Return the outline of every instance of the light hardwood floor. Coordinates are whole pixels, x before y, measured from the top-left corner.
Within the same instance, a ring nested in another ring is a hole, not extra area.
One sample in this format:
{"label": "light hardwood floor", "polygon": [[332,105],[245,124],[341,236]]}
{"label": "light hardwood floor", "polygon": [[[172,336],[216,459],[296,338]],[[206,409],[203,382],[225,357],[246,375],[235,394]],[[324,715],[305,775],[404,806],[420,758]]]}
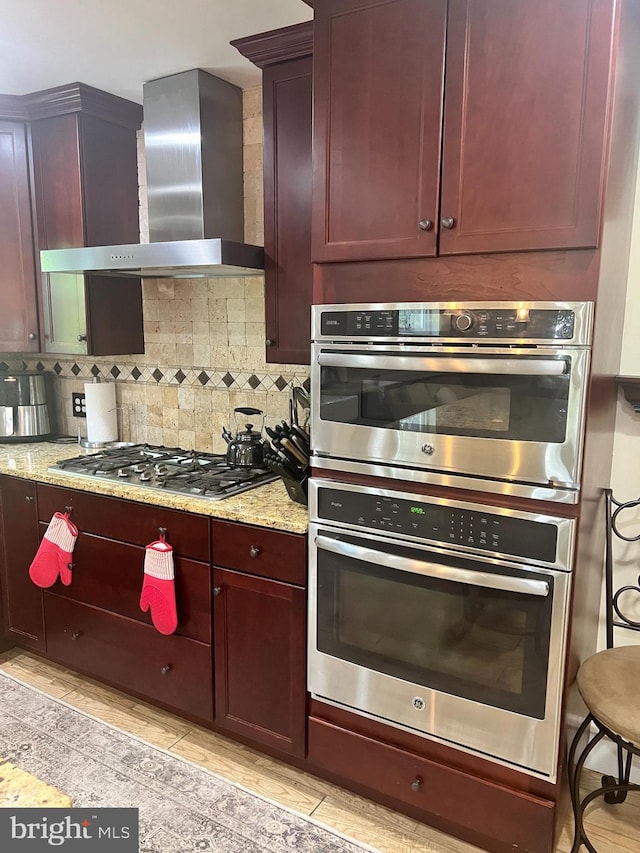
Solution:
{"label": "light hardwood floor", "polygon": [[[99,719],[194,762],[282,805],[307,815],[355,839],[368,844],[384,853],[473,853],[479,849],[447,836],[429,827],[211,732],[33,655],[17,650],[11,650],[0,655],[0,670]],[[640,848],[640,795],[632,794],[623,806],[610,807],[600,803],[590,809],[586,820],[592,842],[600,853],[636,853]],[[566,795],[563,804],[564,818],[555,853],[568,853],[571,847],[572,829],[569,803]],[[594,773],[587,780],[595,787],[598,780]]]}

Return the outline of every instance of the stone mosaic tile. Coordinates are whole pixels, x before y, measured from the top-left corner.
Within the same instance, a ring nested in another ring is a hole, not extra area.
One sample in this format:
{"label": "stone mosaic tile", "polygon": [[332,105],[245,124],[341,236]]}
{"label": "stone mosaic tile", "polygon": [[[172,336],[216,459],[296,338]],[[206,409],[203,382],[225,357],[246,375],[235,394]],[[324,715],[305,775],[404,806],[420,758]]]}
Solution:
{"label": "stone mosaic tile", "polygon": [[286,393],[291,384],[301,384],[307,391],[311,387],[308,374],[297,371],[288,375],[279,372],[283,366],[278,365],[278,372],[270,373],[254,371],[243,367],[239,369],[221,369],[201,367],[176,367],[123,363],[113,360],[108,362],[53,359],[34,359],[29,362],[9,359],[0,362],[0,370],[10,370],[21,369],[51,371],[61,379],[89,380],[94,376],[109,381],[116,380],[119,385],[128,383],[141,385],[147,383],[163,386],[169,385],[173,386],[245,391]]}

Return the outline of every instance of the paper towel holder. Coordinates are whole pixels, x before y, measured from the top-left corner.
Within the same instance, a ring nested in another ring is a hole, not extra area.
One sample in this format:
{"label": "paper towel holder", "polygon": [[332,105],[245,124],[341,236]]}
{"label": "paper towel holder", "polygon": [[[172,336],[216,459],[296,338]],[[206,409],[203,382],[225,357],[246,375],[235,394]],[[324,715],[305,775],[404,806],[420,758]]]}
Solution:
{"label": "paper towel holder", "polygon": [[[79,442],[81,447],[85,449],[99,450],[119,443],[117,438],[113,441],[91,441],[86,437],[79,440]],[[90,381],[94,384],[101,383],[103,378],[94,375]]]}

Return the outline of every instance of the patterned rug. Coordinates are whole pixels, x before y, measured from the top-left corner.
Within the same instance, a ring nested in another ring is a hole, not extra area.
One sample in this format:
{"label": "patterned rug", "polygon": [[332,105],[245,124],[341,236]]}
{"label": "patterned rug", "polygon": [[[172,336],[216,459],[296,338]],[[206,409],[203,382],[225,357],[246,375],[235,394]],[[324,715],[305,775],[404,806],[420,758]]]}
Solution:
{"label": "patterned rug", "polygon": [[131,736],[11,678],[0,672],[0,757],[70,795],[75,807],[139,807],[140,851],[147,853],[278,853],[357,853],[373,849],[344,838],[330,829],[258,796],[202,768]]}

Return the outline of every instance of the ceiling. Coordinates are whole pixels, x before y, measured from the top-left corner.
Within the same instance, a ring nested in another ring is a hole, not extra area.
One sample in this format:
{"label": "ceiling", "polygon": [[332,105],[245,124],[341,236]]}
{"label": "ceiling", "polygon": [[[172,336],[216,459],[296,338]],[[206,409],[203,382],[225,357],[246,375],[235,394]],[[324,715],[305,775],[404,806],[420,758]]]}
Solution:
{"label": "ceiling", "polygon": [[313,17],[312,9],[301,0],[0,0],[0,94],[22,94],[74,82],[81,82],[141,103],[143,81],[198,67],[244,88],[261,85],[261,72],[229,45],[230,40],[309,20]]}

